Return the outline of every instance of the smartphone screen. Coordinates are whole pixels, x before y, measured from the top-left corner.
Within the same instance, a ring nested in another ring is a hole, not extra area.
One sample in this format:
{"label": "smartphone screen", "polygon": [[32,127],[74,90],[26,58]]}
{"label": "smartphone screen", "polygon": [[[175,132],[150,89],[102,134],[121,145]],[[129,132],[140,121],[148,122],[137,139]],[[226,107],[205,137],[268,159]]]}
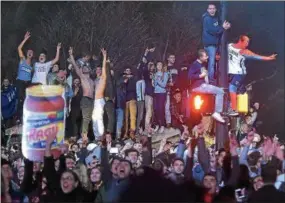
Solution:
{"label": "smartphone screen", "polygon": [[110,153],[113,154],[118,154],[119,153],[119,149],[115,147],[114,147],[110,149]]}

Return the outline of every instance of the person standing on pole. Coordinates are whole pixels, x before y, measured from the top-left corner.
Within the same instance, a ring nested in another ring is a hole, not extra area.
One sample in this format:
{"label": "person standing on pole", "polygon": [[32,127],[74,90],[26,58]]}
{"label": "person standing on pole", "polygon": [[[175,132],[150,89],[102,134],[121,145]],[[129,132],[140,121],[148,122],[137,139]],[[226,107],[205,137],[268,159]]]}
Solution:
{"label": "person standing on pole", "polygon": [[219,20],[216,14],[217,9],[215,5],[213,4],[209,4],[208,7],[207,11],[203,16],[203,27],[202,38],[204,49],[206,50],[209,57],[208,64],[208,68],[209,80],[210,84],[216,85],[215,76],[214,78],[215,72],[215,60],[217,49],[219,45],[220,38],[225,30],[228,30],[231,26],[230,22],[224,21],[222,25],[223,26],[219,25]]}
{"label": "person standing on pole", "polygon": [[251,51],[247,49],[250,40],[248,36],[244,35],[241,35],[237,43],[230,43],[228,46],[228,64],[229,84],[229,88],[231,104],[231,109],[229,115],[238,115],[237,110],[237,94],[243,85],[244,80],[247,72],[246,70],[245,61],[247,59],[253,59],[257,60],[268,61],[275,60],[277,55],[278,54],[273,54],[269,56],[263,56],[256,54]]}

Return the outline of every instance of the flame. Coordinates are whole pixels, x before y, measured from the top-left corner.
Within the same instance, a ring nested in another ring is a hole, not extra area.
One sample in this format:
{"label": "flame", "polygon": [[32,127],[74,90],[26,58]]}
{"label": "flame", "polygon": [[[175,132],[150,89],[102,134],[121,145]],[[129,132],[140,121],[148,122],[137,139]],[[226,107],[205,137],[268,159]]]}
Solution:
{"label": "flame", "polygon": [[200,110],[202,105],[203,105],[204,101],[204,99],[203,101],[200,95],[196,95],[198,96],[195,96],[194,101],[194,106],[196,110]]}

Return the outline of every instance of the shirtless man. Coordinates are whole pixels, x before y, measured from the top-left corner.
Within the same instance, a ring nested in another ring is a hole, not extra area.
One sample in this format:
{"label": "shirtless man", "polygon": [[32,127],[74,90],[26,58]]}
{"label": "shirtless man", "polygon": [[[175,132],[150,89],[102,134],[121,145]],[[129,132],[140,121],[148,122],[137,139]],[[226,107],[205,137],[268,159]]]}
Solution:
{"label": "shirtless man", "polygon": [[103,56],[102,73],[96,88],[95,97],[94,106],[92,114],[93,127],[93,131],[95,136],[95,140],[100,141],[104,133],[104,124],[103,119],[105,102],[104,95],[105,90],[106,86],[107,76],[106,69],[107,57],[107,53],[105,49],[101,49],[102,54]]}
{"label": "shirtless man", "polygon": [[83,90],[83,96],[81,100],[81,107],[83,120],[82,125],[82,137],[87,137],[89,122],[90,124],[91,119],[94,100],[94,96],[95,84],[94,82],[90,77],[91,70],[89,66],[85,65],[83,65],[81,69],[75,61],[73,54],[73,50],[70,46],[69,53],[70,57],[70,61],[75,70],[76,73],[79,77],[81,81],[81,85]]}
{"label": "shirtless man", "polygon": [[237,108],[237,93],[242,86],[247,72],[246,73],[245,60],[248,59],[253,59],[257,60],[268,61],[275,60],[277,55],[275,54],[268,56],[262,56],[254,53],[248,49],[247,49],[250,40],[248,36],[244,35],[240,35],[238,42],[235,44],[232,43],[228,45],[228,72],[230,80],[229,84],[229,88],[231,104],[231,110],[228,114],[234,116],[239,114],[236,112]]}

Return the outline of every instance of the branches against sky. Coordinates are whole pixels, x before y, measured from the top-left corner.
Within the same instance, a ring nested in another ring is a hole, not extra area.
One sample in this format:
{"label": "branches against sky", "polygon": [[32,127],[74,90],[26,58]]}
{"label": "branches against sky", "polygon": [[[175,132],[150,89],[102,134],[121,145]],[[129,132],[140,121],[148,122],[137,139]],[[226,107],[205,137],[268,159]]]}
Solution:
{"label": "branches against sky", "polygon": [[[2,45],[2,49],[9,50],[5,55],[6,63],[2,65],[14,67],[12,73],[6,73],[12,76],[16,74],[18,60],[16,53],[16,48],[21,40],[23,35],[28,29],[32,33],[31,42],[36,54],[44,47],[48,52],[48,58],[54,57],[55,51],[55,47],[58,42],[62,42],[61,64],[65,64],[67,50],[70,45],[74,47],[76,55],[80,55],[82,51],[90,51],[95,54],[99,54],[99,48],[103,47],[107,48],[114,63],[119,66],[126,65],[136,66],[144,50],[148,44],[155,44],[158,48],[159,60],[165,59],[165,55],[171,52],[178,55],[195,50],[200,42],[200,21],[195,21],[195,19],[189,10],[191,5],[186,6],[178,3],[170,2],[163,4],[158,8],[150,10],[143,8],[151,2],[73,2],[45,4],[41,7],[37,7],[38,12],[34,15],[35,19],[30,20],[29,13],[36,2],[31,2],[24,4],[19,3],[13,5],[13,8],[7,9],[5,14],[1,20],[7,23],[2,24],[2,32],[5,36],[5,41]],[[6,22],[10,19],[14,19],[15,22],[20,22],[21,29],[17,28],[18,24]],[[203,4],[199,9],[203,9]],[[4,32],[9,31],[9,34]]]}

